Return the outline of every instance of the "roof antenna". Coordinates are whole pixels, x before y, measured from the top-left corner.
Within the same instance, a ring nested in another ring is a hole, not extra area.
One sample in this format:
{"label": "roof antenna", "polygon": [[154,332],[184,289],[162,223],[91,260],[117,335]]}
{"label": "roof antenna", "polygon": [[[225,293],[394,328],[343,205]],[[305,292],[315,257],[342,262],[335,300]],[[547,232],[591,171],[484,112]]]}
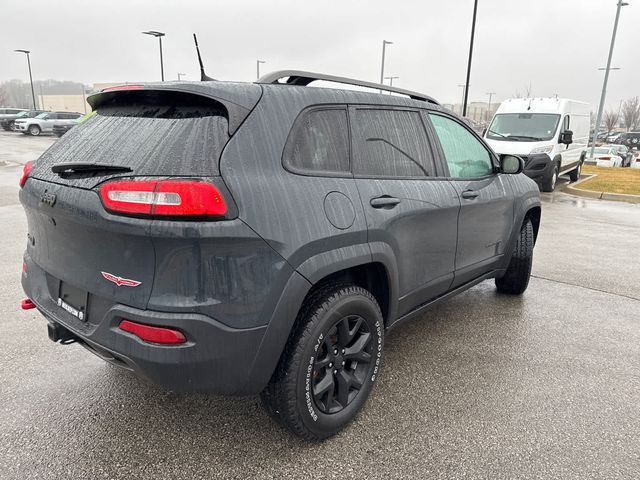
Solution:
{"label": "roof antenna", "polygon": [[201,77],[201,81],[211,81],[216,80],[210,77],[205,74],[204,68],[198,44],[197,38],[195,33],[194,32],[193,36],[198,58],[200,69]]}

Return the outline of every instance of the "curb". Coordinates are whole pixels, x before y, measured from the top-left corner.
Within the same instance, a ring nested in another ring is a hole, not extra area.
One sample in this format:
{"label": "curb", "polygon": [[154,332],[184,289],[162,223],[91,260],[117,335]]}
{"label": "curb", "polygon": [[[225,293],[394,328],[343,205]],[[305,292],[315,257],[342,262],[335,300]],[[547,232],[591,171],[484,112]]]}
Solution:
{"label": "curb", "polygon": [[565,186],[562,191],[569,194],[581,197],[613,201],[617,201],[640,204],[640,195],[625,194],[621,194],[606,192],[600,192],[583,190],[575,187],[578,185],[597,176],[596,173],[592,175],[588,175],[584,178],[582,178],[576,182]]}

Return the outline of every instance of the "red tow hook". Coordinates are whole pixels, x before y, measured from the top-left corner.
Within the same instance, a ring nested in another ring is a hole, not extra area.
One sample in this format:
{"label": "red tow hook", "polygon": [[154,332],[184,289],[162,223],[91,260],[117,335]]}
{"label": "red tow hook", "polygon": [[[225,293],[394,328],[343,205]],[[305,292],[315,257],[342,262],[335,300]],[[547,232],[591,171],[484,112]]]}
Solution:
{"label": "red tow hook", "polygon": [[27,310],[31,309],[36,308],[36,306],[31,299],[27,298],[21,301],[21,307],[23,310]]}

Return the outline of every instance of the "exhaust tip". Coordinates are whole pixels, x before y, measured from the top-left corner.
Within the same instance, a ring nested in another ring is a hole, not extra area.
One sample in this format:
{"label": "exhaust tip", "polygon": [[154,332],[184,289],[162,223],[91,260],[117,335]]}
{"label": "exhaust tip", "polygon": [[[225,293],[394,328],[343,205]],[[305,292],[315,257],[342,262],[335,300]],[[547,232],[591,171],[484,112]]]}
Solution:
{"label": "exhaust tip", "polygon": [[21,309],[24,310],[28,310],[36,308],[36,306],[31,299],[27,298],[21,301]]}

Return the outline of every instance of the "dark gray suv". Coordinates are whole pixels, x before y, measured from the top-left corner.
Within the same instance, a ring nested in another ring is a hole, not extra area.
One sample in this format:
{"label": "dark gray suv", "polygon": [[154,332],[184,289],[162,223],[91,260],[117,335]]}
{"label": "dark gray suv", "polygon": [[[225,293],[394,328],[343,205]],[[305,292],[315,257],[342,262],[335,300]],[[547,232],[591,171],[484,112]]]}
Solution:
{"label": "dark gray suv", "polygon": [[[88,98],[97,114],[62,137],[36,161],[25,166],[20,196],[28,221],[28,239],[23,268],[24,308],[36,308],[47,318],[50,339],[66,344],[76,342],[103,359],[174,390],[204,390],[237,395],[260,393],[269,412],[295,433],[307,439],[324,439],[344,427],[364,404],[381,369],[384,332],[424,312],[427,308],[484,280],[494,278],[499,292],[521,295],[527,287],[540,216],[539,188],[521,172],[523,160],[512,156],[497,157],[468,125],[429,97],[414,92],[325,75],[288,71],[268,75],[255,84],[217,82],[171,82],[110,88]],[[396,95],[306,86],[317,79],[392,90]]]}

